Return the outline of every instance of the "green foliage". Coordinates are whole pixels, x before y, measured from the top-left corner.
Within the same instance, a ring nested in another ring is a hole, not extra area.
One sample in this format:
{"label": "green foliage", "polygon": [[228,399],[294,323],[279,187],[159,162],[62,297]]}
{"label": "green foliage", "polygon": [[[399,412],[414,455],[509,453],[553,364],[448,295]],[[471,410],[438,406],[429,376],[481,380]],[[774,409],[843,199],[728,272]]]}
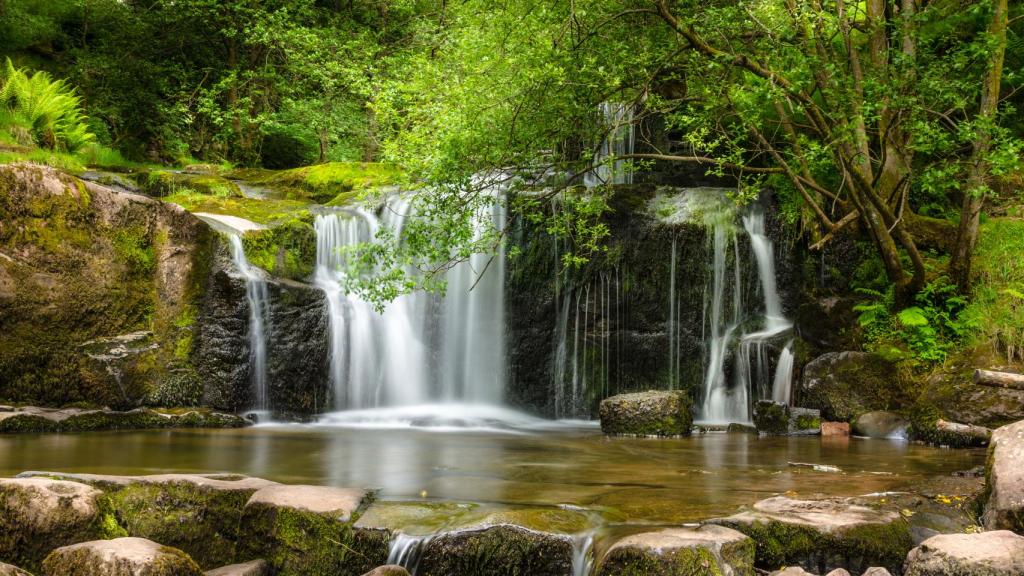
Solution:
{"label": "green foliage", "polygon": [[856,291],[871,298],[854,307],[870,347],[875,351],[893,360],[908,359],[926,364],[930,364],[943,361],[952,349],[976,328],[976,319],[963,313],[968,302],[949,281],[947,277],[943,276],[929,283],[916,296],[915,305],[895,311],[892,289],[885,292],[863,288]]}
{"label": "green foliage", "polygon": [[1024,259],[1020,258],[1024,251],[1024,220],[1008,218],[990,220],[982,224],[974,265],[978,280],[975,286],[972,300],[962,315],[969,319],[975,328],[971,334],[970,343],[977,345],[992,345],[1010,360],[1024,360]]}
{"label": "green foliage", "polygon": [[40,71],[31,74],[23,69],[15,68],[11,60],[7,59],[4,70],[0,74],[0,129],[5,130],[16,138],[20,144],[37,146],[59,151],[74,152],[94,139],[88,128],[87,120],[81,108],[81,99],[65,80],[54,80],[48,73]]}

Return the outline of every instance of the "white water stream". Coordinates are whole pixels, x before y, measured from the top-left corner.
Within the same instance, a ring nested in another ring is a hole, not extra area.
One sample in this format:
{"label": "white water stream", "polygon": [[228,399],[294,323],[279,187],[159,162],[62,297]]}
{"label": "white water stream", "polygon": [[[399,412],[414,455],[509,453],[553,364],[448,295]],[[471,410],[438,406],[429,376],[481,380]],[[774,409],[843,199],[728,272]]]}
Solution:
{"label": "white water stream", "polygon": [[249,367],[255,402],[253,411],[264,413],[270,409],[267,385],[267,358],[266,335],[269,330],[270,320],[270,309],[266,282],[260,270],[250,265],[246,257],[241,237],[237,234],[228,234],[229,243],[234,265],[245,278],[247,300],[249,311],[248,333],[249,347]]}

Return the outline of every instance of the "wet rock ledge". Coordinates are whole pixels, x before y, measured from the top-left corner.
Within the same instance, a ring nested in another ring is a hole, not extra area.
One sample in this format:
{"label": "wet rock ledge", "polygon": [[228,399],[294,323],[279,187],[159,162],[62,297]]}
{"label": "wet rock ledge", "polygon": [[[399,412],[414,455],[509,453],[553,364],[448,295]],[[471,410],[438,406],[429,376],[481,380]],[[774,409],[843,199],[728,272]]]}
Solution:
{"label": "wet rock ledge", "polygon": [[99,409],[19,407],[0,406],[0,433],[27,433],[76,432],[106,430],[131,430],[177,428],[237,428],[251,425],[249,421],[237,415],[222,413],[203,408],[166,410],[143,408],[125,411],[117,411],[106,408]]}

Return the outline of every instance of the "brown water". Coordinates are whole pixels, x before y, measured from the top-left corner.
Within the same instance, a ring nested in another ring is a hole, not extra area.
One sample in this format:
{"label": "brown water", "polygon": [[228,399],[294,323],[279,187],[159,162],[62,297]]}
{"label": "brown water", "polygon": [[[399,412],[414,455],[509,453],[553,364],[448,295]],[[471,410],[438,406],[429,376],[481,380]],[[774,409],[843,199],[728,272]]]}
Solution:
{"label": "brown water", "polygon": [[[629,519],[659,522],[689,521],[730,513],[740,506],[782,492],[804,498],[911,489],[925,478],[970,468],[984,462],[983,450],[943,450],[888,440],[797,438],[764,438],[742,434],[709,434],[683,439],[606,438],[594,427],[565,427],[516,433],[315,427],[293,425],[231,430],[192,430],[0,436],[0,475],[9,476],[28,470],[130,474],[177,472],[234,472],[285,482],[379,488],[383,498],[433,498],[516,504],[566,504],[618,512]],[[839,466],[841,474],[788,466],[789,461]]]}

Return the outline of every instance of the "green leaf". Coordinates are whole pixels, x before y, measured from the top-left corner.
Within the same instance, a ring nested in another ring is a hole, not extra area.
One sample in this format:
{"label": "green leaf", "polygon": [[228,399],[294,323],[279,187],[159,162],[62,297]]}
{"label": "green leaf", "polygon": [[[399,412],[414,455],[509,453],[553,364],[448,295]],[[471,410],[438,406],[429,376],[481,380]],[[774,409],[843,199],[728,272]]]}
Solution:
{"label": "green leaf", "polygon": [[929,325],[929,320],[922,309],[918,307],[909,307],[899,312],[897,316],[901,324],[907,327],[921,327]]}

